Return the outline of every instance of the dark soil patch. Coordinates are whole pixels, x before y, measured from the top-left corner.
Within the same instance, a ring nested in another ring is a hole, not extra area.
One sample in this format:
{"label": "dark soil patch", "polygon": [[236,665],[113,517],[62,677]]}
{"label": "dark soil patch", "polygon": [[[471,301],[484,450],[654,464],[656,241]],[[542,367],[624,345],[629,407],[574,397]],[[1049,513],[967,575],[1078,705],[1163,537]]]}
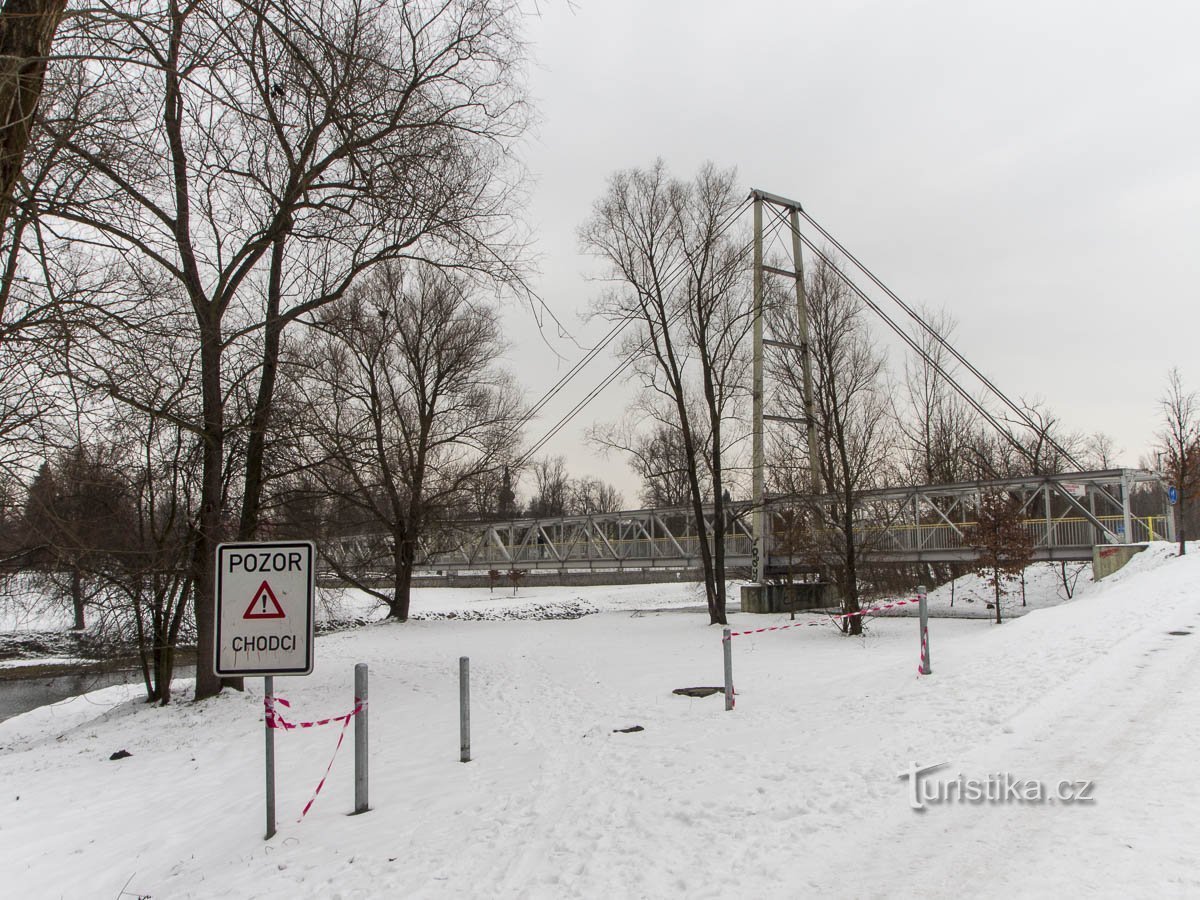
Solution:
{"label": "dark soil patch", "polygon": [[673,690],[673,694],[699,698],[711,696],[718,693],[724,694],[724,687],[688,687]]}

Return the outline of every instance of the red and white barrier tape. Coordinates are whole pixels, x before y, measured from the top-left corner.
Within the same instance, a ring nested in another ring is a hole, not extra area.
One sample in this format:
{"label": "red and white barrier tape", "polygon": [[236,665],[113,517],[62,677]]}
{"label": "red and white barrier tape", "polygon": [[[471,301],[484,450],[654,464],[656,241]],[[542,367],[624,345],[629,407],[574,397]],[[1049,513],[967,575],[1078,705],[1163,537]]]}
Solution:
{"label": "red and white barrier tape", "polygon": [[364,704],[356,698],[356,704],[353,710],[347,714],[309,722],[292,723],[287,721],[277,709],[273,708],[272,701],[290,709],[291,703],[284,698],[277,696],[273,697],[264,697],[265,714],[268,727],[286,730],[317,727],[337,722],[347,722],[362,710]]}
{"label": "red and white barrier tape", "polygon": [[923,627],[921,635],[921,652],[920,661],[918,667],[918,674],[922,675],[926,674],[927,662],[928,629]]}
{"label": "red and white barrier tape", "polygon": [[773,626],[730,633],[730,637],[741,636],[783,630],[791,628],[823,625],[828,621],[837,621],[855,617],[875,614],[890,609],[901,606],[920,602],[920,598],[916,597],[896,601],[854,612],[829,616],[827,620],[823,620],[811,622],[802,622],[779,626]]}
{"label": "red and white barrier tape", "polygon": [[290,709],[291,703],[284,698],[277,697],[264,697],[266,722],[268,727],[286,730],[317,727],[336,722],[342,723],[337,743],[326,770],[296,822],[301,822],[314,803],[325,783],[344,740],[346,731],[352,719],[364,710],[366,705],[361,699],[355,697],[355,706],[348,714],[307,722],[291,723],[286,721],[273,704],[278,704]]}

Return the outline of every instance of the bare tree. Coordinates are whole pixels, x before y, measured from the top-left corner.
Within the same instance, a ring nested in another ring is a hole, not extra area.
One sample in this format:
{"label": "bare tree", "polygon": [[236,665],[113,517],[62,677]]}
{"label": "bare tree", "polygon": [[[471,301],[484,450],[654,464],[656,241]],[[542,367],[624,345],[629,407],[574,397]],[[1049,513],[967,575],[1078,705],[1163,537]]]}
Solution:
{"label": "bare tree", "polygon": [[572,514],[583,515],[591,515],[616,512],[621,510],[624,501],[620,493],[614,486],[594,477],[581,477],[572,481],[570,485],[570,499],[568,509]]}
{"label": "bare tree", "polygon": [[549,455],[531,461],[528,467],[534,481],[533,493],[526,513],[531,517],[540,518],[570,515],[587,515],[620,511],[623,502],[620,493],[611,485],[595,477],[571,477],[568,472],[565,457],[561,455]]}
{"label": "bare tree", "polygon": [[636,474],[641,478],[640,502],[647,508],[668,508],[685,506],[689,501],[688,465],[679,428],[668,421],[655,421],[648,431],[638,427],[640,423],[629,417],[614,425],[594,426],[588,433],[589,439],[605,451],[615,451],[624,455]]}
{"label": "bare tree", "polygon": [[[112,276],[95,333],[115,339],[115,321],[126,334],[133,323],[130,299],[156,297],[157,313],[173,316],[187,356],[198,357],[199,403],[173,419],[200,437],[203,457],[193,574],[199,655],[213,655],[214,548],[229,524],[230,485],[242,477],[242,535],[257,529],[280,341],[286,324],[343,296],[361,273],[385,259],[403,256],[510,273],[506,238],[511,180],[495,177],[509,168],[507,149],[525,121],[518,79],[515,5],[507,0],[420,1],[367,5],[346,0],[238,0],[225,6],[121,0],[62,30],[65,56],[90,59],[87,65],[62,65],[57,101],[40,115],[43,158],[55,163],[34,197],[47,282],[57,280],[60,249],[85,250],[95,268]],[[127,404],[149,411],[154,391],[121,376],[122,364],[89,369],[73,361],[72,374]],[[229,371],[233,342],[261,340],[256,372]],[[255,379],[246,421],[230,418],[226,397]],[[196,697],[214,694],[221,684],[207,667],[200,667]],[[250,436],[230,455],[228,443],[243,426]]]}
{"label": "bare tree", "polygon": [[1174,483],[1178,496],[1175,508],[1175,516],[1180,556],[1186,553],[1187,516],[1190,502],[1200,493],[1200,401],[1196,392],[1185,389],[1179,369],[1174,367],[1168,371],[1167,387],[1159,401],[1163,419],[1163,426],[1157,435],[1165,475]]}
{"label": "bare tree", "polygon": [[1119,467],[1118,457],[1122,451],[1117,447],[1113,438],[1109,434],[1097,431],[1088,436],[1085,440],[1083,451],[1084,464],[1090,468],[1098,470],[1108,470]]}
{"label": "bare tree", "polygon": [[1028,464],[1027,474],[1035,475],[1054,474],[1074,469],[1073,458],[1081,456],[1084,443],[1083,435],[1065,429],[1060,417],[1050,409],[1042,398],[1022,399],[1021,406],[1028,420],[1018,434],[1023,436],[1024,455]]}
{"label": "bare tree", "polygon": [[534,492],[527,510],[529,516],[537,518],[566,515],[570,499],[570,477],[567,471],[565,457],[561,455],[549,455],[531,461],[528,467],[534,481]]}
{"label": "bare tree", "polygon": [[193,566],[194,530],[200,469],[200,444],[190,431],[168,423],[161,418],[125,409],[119,420],[113,422],[114,434],[128,450],[128,464],[123,472],[130,503],[128,547],[100,558],[94,570],[97,578],[107,589],[108,605],[123,633],[131,632],[136,643],[148,702],[166,705],[171,701],[171,684],[180,642],[194,639],[194,622],[188,615]]}
{"label": "bare tree", "polygon": [[[690,182],[671,179],[661,159],[650,168],[616,172],[579,233],[582,246],[603,261],[614,287],[596,303],[596,314],[614,322],[632,321],[639,327],[621,350],[632,363],[648,398],[655,398],[672,411],[688,482],[690,506],[702,539],[699,544],[711,623],[726,623],[725,516],[725,456],[729,451],[725,430],[734,404],[745,392],[746,357],[741,342],[752,326],[752,305],[748,302],[745,252],[726,231],[740,204],[733,172],[706,164]],[[711,535],[706,533],[704,507],[706,498],[714,504]]]}
{"label": "bare tree", "polygon": [[522,406],[513,381],[493,364],[502,351],[498,318],[490,309],[474,304],[463,283],[426,266],[406,277],[396,266],[385,266],[361,292],[328,309],[319,333],[304,343],[297,356],[308,407],[306,424],[311,436],[309,470],[358,511],[366,527],[386,530],[391,543],[394,589],[390,595],[330,557],[343,576],[389,605],[389,615],[402,621],[408,619],[413,568],[423,559],[420,543],[481,475],[501,471],[515,453]]}
{"label": "bare tree", "polygon": [[1085,454],[1085,440],[1083,435],[1065,428],[1059,415],[1051,410],[1041,398],[1020,399],[1021,415],[1001,417],[1010,427],[1007,434],[998,433],[989,426],[981,424],[970,441],[969,450],[977,478],[984,480],[1060,473],[1078,468],[1077,459]]}
{"label": "bare tree", "polygon": [[924,353],[906,356],[904,365],[903,402],[897,405],[896,417],[903,447],[903,464],[912,483],[943,484],[967,480],[973,476],[970,470],[970,441],[978,426],[976,414],[954,389],[947,376],[954,376],[958,367],[944,344],[953,336],[955,321],[948,312],[923,310],[922,316],[938,337],[923,328],[915,328],[913,336]]}
{"label": "bare tree", "polygon": [[[861,532],[859,495],[865,490],[883,484],[891,472],[895,437],[885,380],[884,358],[867,331],[863,306],[831,263],[820,260],[807,271],[806,288],[810,317],[809,339],[812,359],[820,476],[833,503],[801,521],[818,530],[812,539],[824,545],[825,551],[836,558],[844,613],[860,612],[859,563]],[[803,417],[800,360],[782,353],[771,362],[774,377],[784,388],[777,399],[788,416]],[[772,452],[784,471],[804,472],[808,469],[806,441],[802,432],[792,430],[790,441],[785,434]],[[795,321],[781,315],[774,329],[794,344],[800,343]],[[849,633],[861,634],[861,617],[853,616],[845,620]],[[788,540],[800,541],[796,534]]]}

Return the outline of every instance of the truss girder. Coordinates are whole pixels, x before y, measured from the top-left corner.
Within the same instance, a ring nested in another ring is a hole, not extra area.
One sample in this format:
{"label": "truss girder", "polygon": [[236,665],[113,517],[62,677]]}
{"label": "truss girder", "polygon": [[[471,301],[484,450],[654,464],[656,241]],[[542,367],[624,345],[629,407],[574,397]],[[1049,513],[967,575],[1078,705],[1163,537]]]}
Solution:
{"label": "truss girder", "polygon": [[[971,545],[972,513],[982,494],[1004,491],[1017,499],[1035,548],[1035,559],[1089,559],[1093,545],[1161,538],[1170,531],[1161,517],[1135,517],[1129,509],[1129,493],[1134,486],[1160,480],[1156,474],[1140,470],[1106,470],[942,485],[911,486],[863,492],[858,498],[855,528],[864,560],[925,561],[970,560],[978,553]],[[453,524],[423,546],[424,568],[444,570],[700,567],[700,540],[712,541],[714,510],[706,507],[698,522],[691,508],[650,509],[578,516]],[[727,503],[725,549],[730,568],[750,566],[752,547],[749,501]],[[328,542],[328,552],[374,567],[386,562],[387,535],[361,535]],[[768,528],[773,532],[788,509],[828,510],[837,498],[777,496],[766,499]],[[768,561],[775,566],[784,564],[774,533],[767,536]],[[1042,498],[1040,515],[1035,502]]]}

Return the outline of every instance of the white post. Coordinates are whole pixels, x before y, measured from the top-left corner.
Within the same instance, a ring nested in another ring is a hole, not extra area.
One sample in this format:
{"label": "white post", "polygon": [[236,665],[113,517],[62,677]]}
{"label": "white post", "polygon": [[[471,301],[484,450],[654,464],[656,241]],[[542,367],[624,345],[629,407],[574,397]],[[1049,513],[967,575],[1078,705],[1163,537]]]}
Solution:
{"label": "white post", "polygon": [[355,723],[355,814],[363,813],[369,810],[368,793],[368,666],[364,663],[355,664],[355,706],[358,710]]}
{"label": "white post", "polygon": [[931,668],[928,639],[928,616],[926,587],[922,585],[917,587],[919,603],[920,627],[920,673],[926,675],[931,674]]}

